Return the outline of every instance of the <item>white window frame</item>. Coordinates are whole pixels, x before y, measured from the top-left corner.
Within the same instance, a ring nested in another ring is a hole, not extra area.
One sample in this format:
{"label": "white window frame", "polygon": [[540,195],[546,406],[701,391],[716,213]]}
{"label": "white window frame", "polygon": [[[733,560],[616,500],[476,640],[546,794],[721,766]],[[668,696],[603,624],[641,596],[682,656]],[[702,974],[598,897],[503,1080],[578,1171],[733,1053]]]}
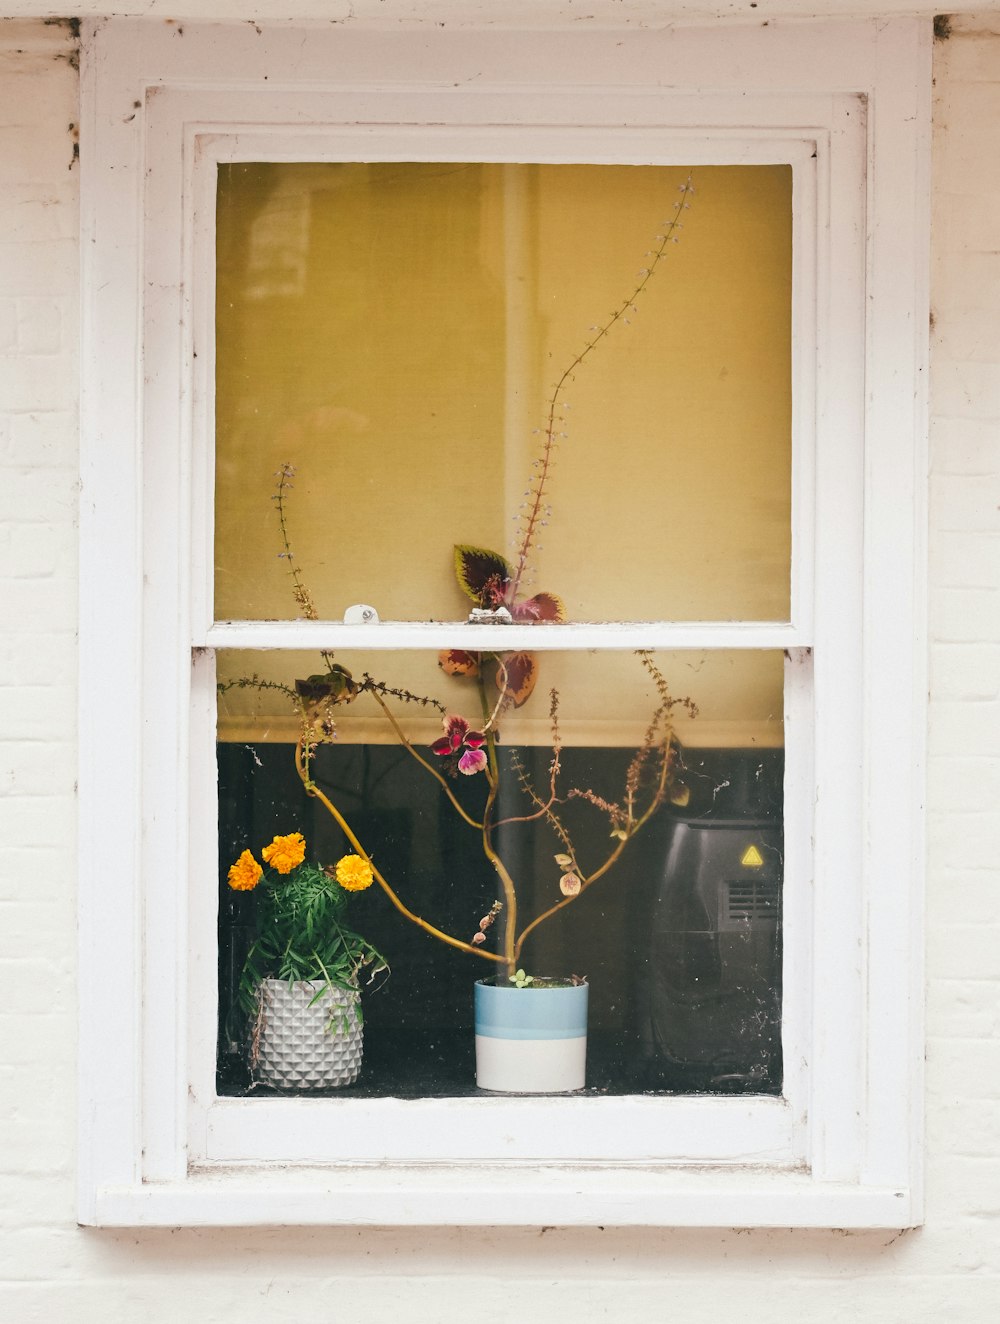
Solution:
{"label": "white window frame", "polygon": [[[929,86],[930,24],[911,20],[637,33],[393,33],[110,21],[85,24],[82,115],[84,304],[81,555],[81,1222],[98,1224],[399,1223],[908,1226],[920,1220],[921,946]],[[784,1045],[786,1078],[783,1098],[244,1100],[214,1096],[216,997],[214,799],[214,650],[220,647],[474,647],[488,627],[345,626],[329,622],[213,622],[211,612],[214,176],[217,161],[265,159],[792,161],[795,165],[793,580],[789,622],[636,626],[505,627],[505,646],[556,647],[778,647],[786,650],[786,844]],[[119,846],[108,860],[108,824]]]}

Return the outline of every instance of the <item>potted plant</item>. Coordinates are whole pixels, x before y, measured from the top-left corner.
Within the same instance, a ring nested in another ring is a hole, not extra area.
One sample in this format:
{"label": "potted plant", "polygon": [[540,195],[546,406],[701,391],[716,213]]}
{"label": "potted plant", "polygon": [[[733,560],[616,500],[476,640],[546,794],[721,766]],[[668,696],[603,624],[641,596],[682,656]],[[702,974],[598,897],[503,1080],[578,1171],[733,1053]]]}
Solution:
{"label": "potted plant", "polygon": [[257,934],[244,960],[239,985],[239,1002],[249,1022],[249,1064],[254,1078],[264,1084],[285,1089],[308,1090],[352,1085],[360,1072],[363,1052],[363,1018],[360,987],[362,972],[367,972],[367,983],[389,968],[377,949],[346,925],[347,893],[369,887],[374,879],[369,862],[355,855],[344,856],[335,866],[325,867],[305,861],[305,839],[300,832],[275,837],[261,852],[263,867],[248,848],[228,870],[228,885],[236,891],[255,892],[257,901]]}
{"label": "potted plant", "polygon": [[[567,619],[563,602],[554,592],[526,592],[539,533],[549,516],[548,498],[566,385],[617,326],[625,324],[673,241],[693,190],[689,179],[634,288],[602,324],[592,328],[586,347],[567,364],[548,399],[540,449],[519,521],[516,555],[512,561],[491,550],[463,543],[453,549],[457,585],[471,603],[469,621],[497,625],[497,647],[488,651],[448,650],[438,658],[444,675],[468,687],[461,703],[413,693],[383,677],[355,676],[326,651],[322,670],[289,686],[252,676],[224,682],[219,690],[245,686],[285,690],[300,719],[294,764],[305,791],[328,811],[375,882],[398,911],[427,934],[492,966],[494,975],[475,984],[477,1080],[481,1088],[515,1092],[572,1091],[585,1083],[587,980],[576,971],[561,977],[524,972],[523,951],[528,938],[614,870],[629,844],[668,800],[685,804],[687,797],[673,725],[674,709],[696,710],[688,698],[675,698],[650,652],[637,653],[655,694],[644,737],[629,762],[615,800],[584,786],[563,786],[558,692],[550,691],[551,758],[546,781],[538,785],[516,751],[499,745],[504,718],[530,700],[540,672],[534,653],[503,649],[503,625],[513,622],[556,626]],[[499,885],[497,897],[468,938],[448,932],[415,913],[377,863],[378,844],[359,835],[335,793],[327,794],[313,773],[316,747],[335,739],[342,705],[374,702],[393,739],[438,786],[449,807],[477,838]],[[551,831],[557,849],[552,853],[553,900],[526,922],[519,909],[517,881],[498,837],[516,825]],[[294,466],[285,463],[278,472],[274,499],[295,602],[306,619],[320,619],[291,547],[288,504]],[[583,858],[565,811],[572,800],[606,819],[608,845],[597,858]],[[424,749],[408,735],[401,709],[414,704],[439,710],[443,733]],[[483,784],[478,800],[472,805],[454,789],[468,778]],[[504,810],[511,788],[520,799],[519,812]]]}

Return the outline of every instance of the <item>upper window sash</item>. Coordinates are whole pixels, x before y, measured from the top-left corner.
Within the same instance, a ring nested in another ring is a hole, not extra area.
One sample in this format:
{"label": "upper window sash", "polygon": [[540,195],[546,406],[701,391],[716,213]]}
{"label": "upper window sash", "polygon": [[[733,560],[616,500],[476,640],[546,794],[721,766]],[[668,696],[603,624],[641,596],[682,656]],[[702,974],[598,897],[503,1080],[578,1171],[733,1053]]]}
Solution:
{"label": "upper window sash", "polygon": [[[545,126],[517,127],[436,125],[414,138],[407,123],[375,127],[331,123],[326,132],[237,128],[197,132],[187,145],[191,165],[183,182],[189,201],[185,216],[188,288],[194,290],[193,325],[195,410],[193,414],[194,508],[191,611],[193,644],[200,647],[470,647],[496,637],[489,627],[471,627],[461,622],[383,621],[378,627],[342,626],[336,621],[216,621],[213,609],[213,503],[214,457],[216,185],[218,166],[243,161],[518,161],[675,166],[786,164],[792,168],[791,419],[790,612],[787,621],[609,621],[585,624],[576,619],[543,644],[537,631],[528,644],[527,627],[504,627],[508,647],[563,648],[669,646],[806,647],[812,644],[815,444],[817,414],[814,349],[819,340],[816,276],[817,167],[828,160],[830,134],[810,130],[795,138],[779,126],[735,139],[730,130],[598,127]],[[859,141],[849,118],[856,99],[845,98],[839,125],[842,133]],[[499,97],[495,114],[510,117],[518,112],[511,99]],[[155,204],[157,216],[173,205],[165,191]],[[600,372],[599,353],[595,362],[580,369],[582,376]],[[337,113],[339,97],[323,105],[326,116]],[[660,285],[671,282],[669,258],[660,277]],[[697,223],[697,211],[684,219]]]}

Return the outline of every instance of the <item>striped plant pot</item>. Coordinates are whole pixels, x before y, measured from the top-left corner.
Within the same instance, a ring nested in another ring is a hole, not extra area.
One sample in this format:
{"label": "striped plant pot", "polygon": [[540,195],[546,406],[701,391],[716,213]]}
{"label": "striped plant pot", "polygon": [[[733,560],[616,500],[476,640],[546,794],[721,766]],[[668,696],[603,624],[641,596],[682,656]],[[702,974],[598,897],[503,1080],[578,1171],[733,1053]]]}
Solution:
{"label": "striped plant pot", "polygon": [[585,1084],[588,988],[586,984],[561,987],[529,987],[497,986],[485,980],[475,984],[475,1017],[477,1084],[481,1089],[509,1093],[562,1093],[582,1089]]}
{"label": "striped plant pot", "polygon": [[326,987],[323,980],[289,983],[277,980],[264,980],[260,992],[262,1007],[255,1076],[261,1083],[288,1090],[311,1090],[341,1087],[352,1084],[358,1077],[362,1063],[363,1041],[359,992],[330,988],[318,1000],[313,1001]]}

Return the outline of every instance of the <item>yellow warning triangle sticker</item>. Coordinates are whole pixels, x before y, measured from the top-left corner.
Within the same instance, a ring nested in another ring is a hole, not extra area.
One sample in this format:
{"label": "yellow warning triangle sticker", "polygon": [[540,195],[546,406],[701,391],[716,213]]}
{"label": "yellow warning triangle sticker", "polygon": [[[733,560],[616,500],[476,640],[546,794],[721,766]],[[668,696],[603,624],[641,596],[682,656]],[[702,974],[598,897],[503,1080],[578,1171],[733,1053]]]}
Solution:
{"label": "yellow warning triangle sticker", "polygon": [[740,859],[741,866],[755,868],[762,866],[763,862],[763,858],[755,845],[751,844],[746,849]]}

